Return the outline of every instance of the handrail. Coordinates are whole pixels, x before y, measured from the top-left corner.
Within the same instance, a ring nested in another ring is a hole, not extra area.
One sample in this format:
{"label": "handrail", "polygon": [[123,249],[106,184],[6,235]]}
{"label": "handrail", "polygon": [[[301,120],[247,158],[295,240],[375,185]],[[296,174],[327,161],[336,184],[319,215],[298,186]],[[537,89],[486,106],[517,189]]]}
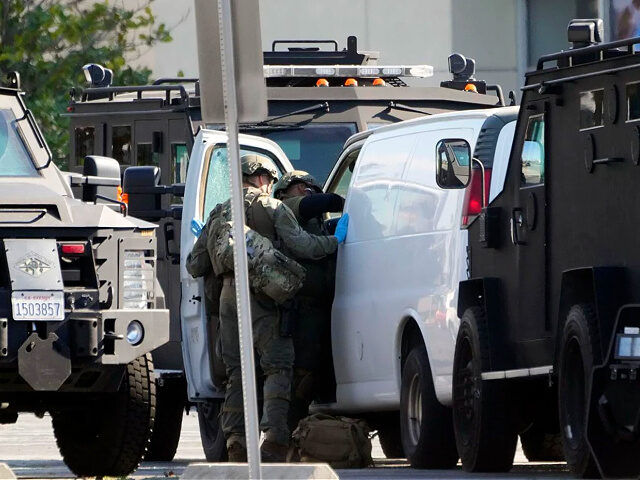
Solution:
{"label": "handrail", "polygon": [[620,47],[628,47],[628,53],[632,55],[634,54],[632,46],[636,44],[640,44],[640,37],[633,37],[633,38],[614,41],[606,43],[601,43],[584,47],[568,50],[546,55],[540,57],[537,63],[536,70],[542,70],[545,62],[567,58],[579,55],[584,55],[592,53],[602,53],[607,50]]}
{"label": "handrail", "polygon": [[113,100],[113,95],[119,93],[137,93],[137,99],[143,99],[142,94],[145,92],[164,92],[167,103],[170,103],[170,93],[176,91],[180,93],[181,100],[186,103],[189,97],[188,93],[183,85],[142,85],[138,86],[121,86],[99,87],[94,87],[82,89],[80,93],[82,99],[86,100],[88,95],[108,95],[110,100]]}

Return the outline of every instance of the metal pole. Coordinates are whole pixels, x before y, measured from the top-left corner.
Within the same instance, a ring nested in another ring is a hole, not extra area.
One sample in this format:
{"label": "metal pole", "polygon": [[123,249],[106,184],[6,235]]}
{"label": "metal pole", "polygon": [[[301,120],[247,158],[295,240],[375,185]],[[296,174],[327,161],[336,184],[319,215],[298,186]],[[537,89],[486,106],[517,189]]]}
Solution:
{"label": "metal pole", "polygon": [[254,356],[248,275],[248,267],[244,229],[245,219],[238,137],[238,115],[235,82],[235,73],[230,0],[218,0],[218,10],[220,26],[220,35],[222,74],[226,125],[228,136],[228,153],[231,176],[231,201],[234,243],[234,265],[240,351],[246,439],[248,460],[248,478],[261,480],[259,445],[259,434]]}

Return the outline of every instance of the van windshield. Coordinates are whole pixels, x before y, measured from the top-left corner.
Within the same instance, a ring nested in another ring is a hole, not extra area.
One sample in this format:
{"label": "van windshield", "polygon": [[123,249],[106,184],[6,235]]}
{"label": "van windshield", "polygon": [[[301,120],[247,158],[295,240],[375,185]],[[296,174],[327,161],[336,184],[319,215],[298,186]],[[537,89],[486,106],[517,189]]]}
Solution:
{"label": "van windshield", "polygon": [[277,130],[270,130],[259,132],[251,132],[268,138],[276,142],[284,151],[295,169],[307,171],[313,175],[321,186],[323,185],[339,156],[346,140],[357,132],[356,123],[310,123],[296,128]]}
{"label": "van windshield", "polygon": [[0,177],[38,176],[38,174],[22,138],[19,133],[17,120],[13,110],[0,105]]}

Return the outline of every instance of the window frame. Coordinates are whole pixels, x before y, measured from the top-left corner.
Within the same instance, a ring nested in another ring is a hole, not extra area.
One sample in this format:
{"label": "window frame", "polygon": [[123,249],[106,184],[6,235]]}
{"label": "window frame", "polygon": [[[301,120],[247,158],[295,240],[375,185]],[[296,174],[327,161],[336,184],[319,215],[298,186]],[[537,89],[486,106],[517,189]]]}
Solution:
{"label": "window frame", "polygon": [[[604,127],[605,119],[605,114],[604,110],[605,106],[605,97],[606,93],[604,87],[600,87],[587,90],[581,90],[578,94],[578,106],[579,104],[578,113],[578,123],[579,127],[578,129],[580,132],[592,130]],[[602,92],[600,119],[601,123],[598,125],[594,125],[586,127],[581,127],[582,111],[582,96],[587,93],[598,92],[598,90]]]}
{"label": "window frame", "polygon": [[[212,154],[216,148],[224,148],[228,150],[226,143],[216,143],[207,147],[204,157],[205,161],[200,179],[198,204],[199,208],[200,220],[206,222],[205,214],[204,210],[205,210],[208,176],[210,168]],[[280,175],[282,175],[287,171],[281,163],[275,153],[269,150],[258,147],[250,146],[241,144],[239,147],[240,150],[250,150],[253,152],[267,156],[274,162],[279,171]]]}
{"label": "window frame", "polygon": [[[520,167],[519,171],[520,175],[519,188],[524,189],[537,187],[545,185],[546,161],[547,155],[546,143],[547,143],[546,111],[538,113],[533,113],[528,116],[523,139],[520,145],[519,163]],[[529,141],[526,139],[531,119],[542,118],[545,126],[543,136],[542,135],[543,143],[542,145],[543,149],[543,156],[541,164],[542,165],[543,181],[533,184],[523,184],[522,179],[524,178],[523,165],[524,167],[523,160],[524,142]]]}

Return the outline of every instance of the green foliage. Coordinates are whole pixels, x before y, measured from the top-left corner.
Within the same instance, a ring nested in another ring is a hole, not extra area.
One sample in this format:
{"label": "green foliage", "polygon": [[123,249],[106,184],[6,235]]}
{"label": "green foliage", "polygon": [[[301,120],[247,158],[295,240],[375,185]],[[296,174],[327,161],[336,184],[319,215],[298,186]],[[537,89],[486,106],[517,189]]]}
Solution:
{"label": "green foliage", "polygon": [[139,55],[140,50],[158,43],[171,41],[171,35],[164,24],[157,24],[150,7],[153,0],[126,1],[114,0],[0,0],[0,72],[3,76],[10,71],[17,71],[21,74],[22,87],[27,93],[25,101],[32,110],[41,127],[53,154],[55,162],[64,167],[68,159],[69,133],[69,121],[61,115],[68,105],[69,91],[72,87],[86,85],[81,67],[88,63],[98,63],[114,71],[114,84],[147,84],[152,71],[147,68],[133,68],[127,65],[129,60]]}

